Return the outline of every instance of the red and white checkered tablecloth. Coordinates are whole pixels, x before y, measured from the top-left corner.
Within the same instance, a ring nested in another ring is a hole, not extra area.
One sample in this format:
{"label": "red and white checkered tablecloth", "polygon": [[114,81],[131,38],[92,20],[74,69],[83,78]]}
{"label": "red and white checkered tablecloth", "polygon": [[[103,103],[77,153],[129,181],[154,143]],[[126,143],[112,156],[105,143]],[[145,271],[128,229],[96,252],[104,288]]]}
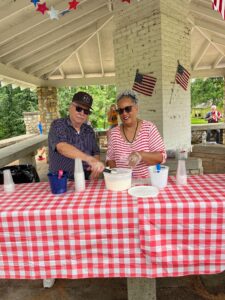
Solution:
{"label": "red and white checkered tablecloth", "polygon": [[170,178],[168,187],[163,190],[157,200],[151,201],[142,198],[138,198],[140,239],[140,246],[147,259],[151,263],[156,266],[154,275],[167,276],[175,276],[193,274],[202,274],[217,273],[225,270],[225,174],[221,175],[215,175],[193,176],[188,178],[188,185],[181,187],[175,185],[175,178]]}
{"label": "red and white checkered tablecloth", "polygon": [[[86,191],[82,193],[74,193],[74,184],[70,181],[67,193],[59,195],[52,195],[47,182],[16,185],[16,191],[12,194],[6,194],[0,185],[0,278],[25,278],[29,279],[48,278],[129,277],[155,277],[205,273],[216,273],[225,269],[224,247],[222,229],[225,229],[225,174],[223,175],[214,175],[194,176],[188,179],[190,186],[183,188],[178,187],[173,184],[171,179],[168,187],[155,198],[143,199],[130,197],[126,191],[120,192],[107,191],[103,181],[88,182]],[[210,257],[211,252],[197,249],[198,253],[194,257],[189,249],[182,264],[177,264],[179,256],[168,249],[172,245],[179,245],[178,241],[192,241],[192,236],[187,236],[187,231],[193,224],[197,224],[200,230],[203,223],[207,225],[202,234],[195,234],[193,240],[201,246],[206,244],[210,246],[215,244],[219,247]],[[167,251],[159,254],[164,260],[159,261],[155,251],[164,246],[165,243]],[[168,222],[170,230],[174,225],[176,230],[172,230],[165,236],[164,227]],[[184,221],[187,228],[180,229]],[[168,260],[174,260],[175,264],[168,264]],[[155,224],[153,229],[148,224]],[[210,241],[207,235],[211,235]]]}

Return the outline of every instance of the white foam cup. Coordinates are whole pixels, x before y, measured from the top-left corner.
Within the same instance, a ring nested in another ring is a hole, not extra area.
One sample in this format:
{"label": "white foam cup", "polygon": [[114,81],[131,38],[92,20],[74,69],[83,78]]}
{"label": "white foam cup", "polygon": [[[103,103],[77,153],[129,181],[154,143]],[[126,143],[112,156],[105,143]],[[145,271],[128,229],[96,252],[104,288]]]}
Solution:
{"label": "white foam cup", "polygon": [[3,170],[4,186],[4,191],[7,193],[11,193],[15,191],[15,185],[13,181],[12,175],[10,169],[5,169],[7,170]]}

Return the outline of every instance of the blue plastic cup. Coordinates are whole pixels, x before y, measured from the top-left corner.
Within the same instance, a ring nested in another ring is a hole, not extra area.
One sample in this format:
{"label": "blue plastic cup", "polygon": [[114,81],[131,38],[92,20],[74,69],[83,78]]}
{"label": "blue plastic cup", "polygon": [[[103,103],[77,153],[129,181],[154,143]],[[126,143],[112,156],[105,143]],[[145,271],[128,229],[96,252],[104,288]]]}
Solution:
{"label": "blue plastic cup", "polygon": [[67,190],[67,174],[64,172],[62,177],[60,178],[58,178],[58,174],[56,174],[48,173],[48,177],[52,194],[61,194],[66,192]]}

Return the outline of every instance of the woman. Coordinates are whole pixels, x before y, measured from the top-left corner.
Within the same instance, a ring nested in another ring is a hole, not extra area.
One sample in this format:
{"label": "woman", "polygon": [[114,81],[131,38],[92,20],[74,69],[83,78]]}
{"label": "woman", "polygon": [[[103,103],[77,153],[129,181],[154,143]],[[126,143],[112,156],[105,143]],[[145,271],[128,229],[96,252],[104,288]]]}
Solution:
{"label": "woman", "polygon": [[108,167],[120,167],[125,168],[129,166],[133,168],[133,177],[136,178],[149,177],[148,168],[149,165],[155,165],[159,163],[164,163],[166,159],[166,153],[164,144],[160,135],[155,125],[151,122],[143,120],[137,118],[138,110],[138,99],[136,95],[133,91],[127,90],[118,95],[117,100],[118,112],[120,116],[122,124],[110,130],[108,138],[108,148],[106,158]]}

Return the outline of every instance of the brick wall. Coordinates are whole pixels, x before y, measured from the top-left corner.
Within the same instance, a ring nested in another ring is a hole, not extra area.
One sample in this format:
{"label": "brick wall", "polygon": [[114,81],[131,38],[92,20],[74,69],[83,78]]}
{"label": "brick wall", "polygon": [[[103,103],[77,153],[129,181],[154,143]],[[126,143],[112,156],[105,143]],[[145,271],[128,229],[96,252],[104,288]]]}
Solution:
{"label": "brick wall", "polygon": [[[117,10],[115,16],[114,49],[116,73],[116,83],[118,91],[132,87],[136,69],[143,73],[149,74],[157,78],[156,86],[152,98],[139,94],[140,102],[139,106],[140,110],[140,118],[153,121],[157,126],[163,137],[167,148],[176,148],[180,145],[185,145],[190,146],[191,141],[190,118],[190,91],[185,91],[179,86],[174,84],[178,58],[182,65],[189,69],[190,61],[190,29],[186,20],[188,9],[186,2],[182,1],[164,0],[144,0],[125,5],[122,3],[118,4]],[[172,102],[170,103],[173,86],[174,88]]]}

